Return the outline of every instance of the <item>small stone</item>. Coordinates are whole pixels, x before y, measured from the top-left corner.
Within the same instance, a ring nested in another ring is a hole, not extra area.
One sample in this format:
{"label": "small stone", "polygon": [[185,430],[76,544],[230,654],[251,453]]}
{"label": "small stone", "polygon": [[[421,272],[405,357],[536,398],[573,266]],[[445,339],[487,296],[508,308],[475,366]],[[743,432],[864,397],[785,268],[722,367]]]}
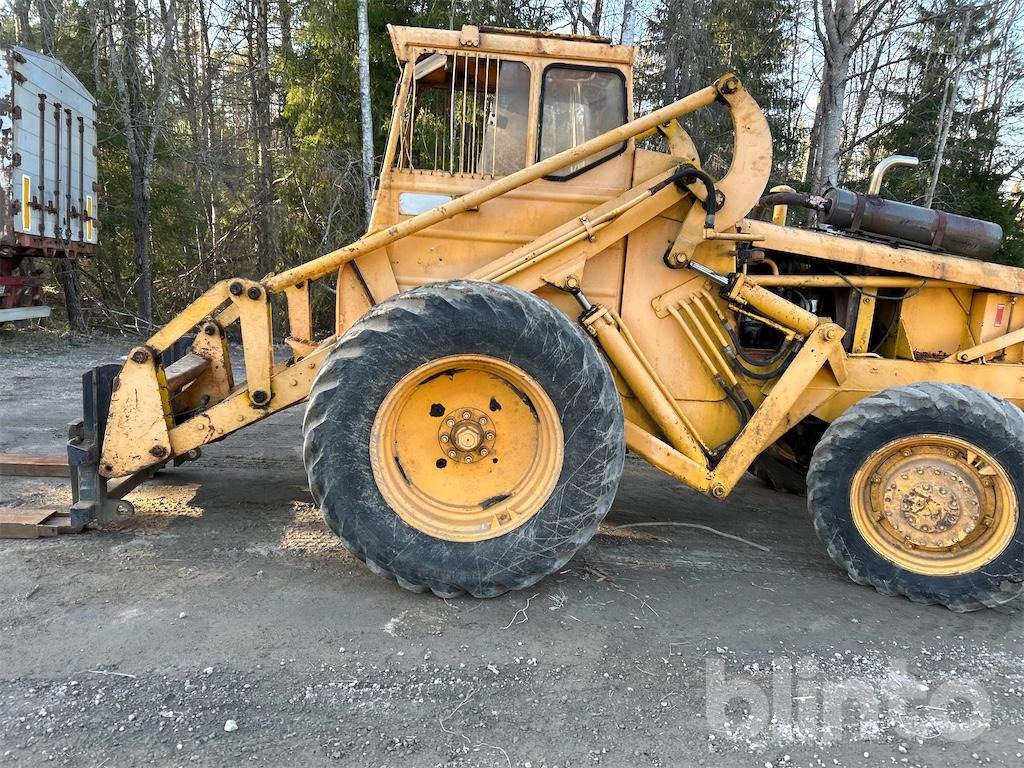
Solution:
{"label": "small stone", "polygon": [[180,612],[178,617],[179,619],[183,619],[187,617],[187,613],[185,612]]}
{"label": "small stone", "polygon": [[238,727],[237,722],[232,719],[228,719],[225,723],[223,728],[225,732],[232,732],[237,731]]}

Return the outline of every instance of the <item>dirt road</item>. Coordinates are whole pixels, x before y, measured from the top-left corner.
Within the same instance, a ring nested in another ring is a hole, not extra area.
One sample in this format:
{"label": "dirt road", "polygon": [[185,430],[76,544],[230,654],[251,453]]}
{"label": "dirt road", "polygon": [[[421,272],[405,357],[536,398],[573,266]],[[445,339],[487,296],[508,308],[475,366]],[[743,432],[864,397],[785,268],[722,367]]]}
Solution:
{"label": "dirt road", "polygon": [[[566,568],[529,591],[484,601],[412,595],[370,573],[332,540],[309,497],[300,453],[300,409],[205,450],[203,460],[163,474],[132,496],[139,514],[125,525],[54,540],[0,542],[0,765],[132,765],[561,766],[910,766],[1024,765],[1024,617],[1020,603],[966,616],[881,595],[852,583],[827,560],[807,520],[803,499],[774,493],[749,478],[726,502],[710,502],[630,457],[615,505],[601,532]],[[105,341],[75,346],[49,335],[0,334],[0,451],[59,451],[67,422],[79,414],[79,371],[124,354],[129,342]],[[0,503],[34,506],[65,504],[69,496],[58,481],[0,479]],[[709,526],[748,543],[691,527],[626,527],[655,520]]]}

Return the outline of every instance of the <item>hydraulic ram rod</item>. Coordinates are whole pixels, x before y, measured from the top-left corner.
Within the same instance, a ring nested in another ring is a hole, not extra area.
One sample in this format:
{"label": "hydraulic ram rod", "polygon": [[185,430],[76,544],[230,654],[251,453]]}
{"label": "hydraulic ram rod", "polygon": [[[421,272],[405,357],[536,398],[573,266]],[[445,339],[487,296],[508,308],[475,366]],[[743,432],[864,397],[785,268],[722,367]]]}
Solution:
{"label": "hydraulic ram rod", "polygon": [[365,236],[356,242],[308,262],[265,279],[262,284],[271,292],[279,292],[299,282],[318,279],[334,272],[348,262],[480,205],[528,183],[537,180],[579,160],[651,130],[672,120],[711,105],[718,96],[720,85],[732,75],[725,75],[716,85],[707,87],[660,109],[578,145],[495,181],[481,188],[391,227]]}

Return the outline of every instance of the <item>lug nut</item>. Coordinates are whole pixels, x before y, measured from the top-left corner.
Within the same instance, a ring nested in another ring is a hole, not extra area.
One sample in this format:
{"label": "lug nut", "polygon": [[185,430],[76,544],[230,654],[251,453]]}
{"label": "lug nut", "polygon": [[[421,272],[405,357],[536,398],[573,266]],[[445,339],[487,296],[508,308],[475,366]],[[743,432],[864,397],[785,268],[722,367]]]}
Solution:
{"label": "lug nut", "polygon": [[464,460],[465,463],[472,463],[473,460],[472,457],[467,455]]}
{"label": "lug nut", "polygon": [[448,452],[449,457],[455,459],[453,458],[457,458],[457,452],[453,450]]}
{"label": "lug nut", "polygon": [[446,420],[446,424],[451,427],[455,425],[455,420],[450,418]]}
{"label": "lug nut", "polygon": [[440,441],[443,443],[447,443],[451,440],[450,439],[449,435],[443,433],[440,437]]}
{"label": "lug nut", "polygon": [[479,452],[481,456],[487,456],[489,452],[487,448],[481,448]]}
{"label": "lug nut", "polygon": [[487,422],[487,417],[483,416],[479,418],[479,423],[484,426]]}
{"label": "lug nut", "polygon": [[485,435],[485,439],[490,440],[494,440],[495,438],[495,433],[493,432],[487,432]]}
{"label": "lug nut", "polygon": [[462,417],[465,421],[466,420],[470,419],[472,414],[468,411],[463,411],[462,413]]}

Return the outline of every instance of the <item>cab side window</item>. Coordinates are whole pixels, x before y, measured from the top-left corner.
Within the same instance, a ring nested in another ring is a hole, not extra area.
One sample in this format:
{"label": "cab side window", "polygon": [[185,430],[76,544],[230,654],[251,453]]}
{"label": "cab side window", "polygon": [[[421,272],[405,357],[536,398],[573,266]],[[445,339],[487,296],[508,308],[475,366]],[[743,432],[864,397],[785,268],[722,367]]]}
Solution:
{"label": "cab side window", "polygon": [[[551,64],[545,71],[542,80],[540,136],[538,160],[542,160],[582,143],[625,123],[627,118],[625,77],[617,70]],[[554,180],[567,180],[622,152],[626,146],[625,141],[590,157],[585,158],[547,177]]]}
{"label": "cab side window", "polygon": [[528,124],[530,108],[530,69],[525,63],[482,54],[434,54],[424,55],[415,65],[412,93],[403,116],[397,167],[448,173],[503,176],[521,169],[527,164]]}

